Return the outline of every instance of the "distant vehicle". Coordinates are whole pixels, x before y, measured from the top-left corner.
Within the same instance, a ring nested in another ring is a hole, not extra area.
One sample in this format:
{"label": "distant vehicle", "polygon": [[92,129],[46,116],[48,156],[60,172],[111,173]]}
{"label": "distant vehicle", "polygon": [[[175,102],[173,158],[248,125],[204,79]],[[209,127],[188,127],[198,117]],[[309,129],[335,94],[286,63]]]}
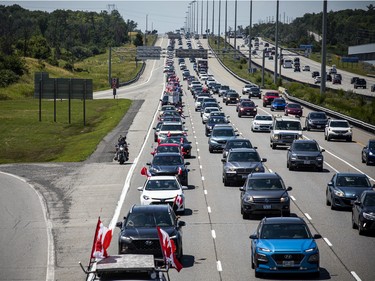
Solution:
{"label": "distant vehicle", "polygon": [[374,83],[371,87],[371,92],[375,92],[375,85]]}
{"label": "distant vehicle", "polygon": [[321,77],[320,76],[316,76],[314,79],[314,83],[316,84],[320,84],[321,82]]}
{"label": "distant vehicle", "polygon": [[324,136],[325,136],[325,140],[329,141],[332,139],[345,139],[350,142],[352,141],[352,126],[350,126],[349,122],[345,120],[329,120],[326,126]]}
{"label": "distant vehicle", "polygon": [[351,80],[351,84],[354,84],[357,79],[359,79],[359,77],[352,77]]}
{"label": "distant vehicle", "polygon": [[265,92],[263,96],[263,107],[266,107],[267,105],[271,105],[272,101],[276,98],[278,98],[280,97],[279,92],[274,90],[270,90],[270,91]]}
{"label": "distant vehicle", "polygon": [[294,68],[294,72],[300,72],[301,70],[300,71],[300,66],[299,65],[295,65]]}
{"label": "distant vehicle", "polygon": [[337,72],[336,65],[332,65],[332,67],[329,71],[329,74],[336,74]]}
{"label": "distant vehicle", "polygon": [[314,78],[316,77],[321,75],[320,74],[319,71],[313,71],[311,75],[313,79]]}
{"label": "distant vehicle", "polygon": [[293,61],[289,58],[284,58],[283,61],[283,67],[286,68],[292,68],[293,66]]}
{"label": "distant vehicle", "polygon": [[296,168],[305,167],[311,167],[316,169],[319,171],[323,171],[323,162],[324,160],[322,152],[326,151],[320,148],[319,144],[314,140],[294,140],[287,153],[287,167],[290,171]]}
{"label": "distant vehicle", "polygon": [[272,127],[273,119],[272,115],[256,115],[254,118],[254,119],[251,126],[251,131],[263,131],[270,132]]}
{"label": "distant vehicle", "polygon": [[288,103],[285,107],[285,114],[286,116],[291,115],[293,115],[301,117],[303,114],[303,108],[300,104],[294,103]]}
{"label": "distant vehicle", "polygon": [[310,66],[306,65],[304,67],[303,65],[302,71],[310,71]]}
{"label": "distant vehicle", "polygon": [[302,133],[303,129],[299,119],[282,116],[283,117],[278,117],[274,118],[274,119],[270,136],[270,145],[272,149],[276,149],[277,145],[287,146],[291,145],[292,141],[296,139],[302,139]]}
{"label": "distant vehicle", "polygon": [[366,89],[366,80],[362,78],[358,78],[354,83],[354,89],[361,88]]}
{"label": "distant vehicle", "polygon": [[312,129],[317,129],[324,130],[328,122],[328,118],[325,112],[310,112],[307,116],[305,120],[305,125],[307,130],[309,131]]}
{"label": "distant vehicle", "polygon": [[365,147],[363,147],[361,154],[362,163],[366,163],[366,165],[369,165],[371,163],[375,163],[375,139],[370,139]]}

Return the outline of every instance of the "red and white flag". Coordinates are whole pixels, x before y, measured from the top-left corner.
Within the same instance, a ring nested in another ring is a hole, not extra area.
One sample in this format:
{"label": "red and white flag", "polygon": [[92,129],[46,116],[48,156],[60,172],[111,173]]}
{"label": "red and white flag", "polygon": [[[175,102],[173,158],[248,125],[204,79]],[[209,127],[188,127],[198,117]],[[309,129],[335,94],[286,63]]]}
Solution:
{"label": "red and white flag", "polygon": [[177,210],[181,209],[183,206],[183,197],[181,195],[177,195],[175,198],[173,205],[175,205],[177,208]]}
{"label": "red and white flag", "polygon": [[108,228],[104,226],[99,216],[95,234],[94,241],[91,254],[91,258],[96,258],[101,259],[105,258],[109,256],[107,252],[107,250],[110,245],[112,237],[112,229],[108,229]]}
{"label": "red and white flag", "polygon": [[176,247],[174,241],[170,239],[168,233],[163,230],[158,226],[157,225],[157,229],[160,243],[165,261],[168,264],[179,272],[183,267],[176,257]]}
{"label": "red and white flag", "polygon": [[148,169],[145,167],[144,166],[141,170],[141,175],[145,176],[150,177],[152,176]]}
{"label": "red and white flag", "polygon": [[182,168],[180,167],[178,167],[177,173],[178,175],[182,175],[183,173]]}

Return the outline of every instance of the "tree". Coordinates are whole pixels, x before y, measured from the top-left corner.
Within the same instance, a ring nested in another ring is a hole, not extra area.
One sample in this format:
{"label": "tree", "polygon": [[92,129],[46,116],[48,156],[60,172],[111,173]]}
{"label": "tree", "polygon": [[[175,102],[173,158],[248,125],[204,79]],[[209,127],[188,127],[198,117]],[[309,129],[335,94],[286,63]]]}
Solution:
{"label": "tree", "polygon": [[133,42],[134,45],[137,46],[143,46],[143,37],[141,33],[137,33],[136,36],[136,37]]}

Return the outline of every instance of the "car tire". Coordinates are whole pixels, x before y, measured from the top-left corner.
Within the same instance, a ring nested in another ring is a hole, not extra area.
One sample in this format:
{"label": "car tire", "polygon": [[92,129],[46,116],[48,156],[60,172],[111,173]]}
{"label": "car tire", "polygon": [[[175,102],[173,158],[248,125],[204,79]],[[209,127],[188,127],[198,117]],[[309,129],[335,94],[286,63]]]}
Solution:
{"label": "car tire", "polygon": [[366,162],[364,158],[363,159],[363,155],[361,155],[361,162],[364,163]]}
{"label": "car tire", "polygon": [[334,201],[331,195],[331,205],[330,203],[331,210],[336,210],[336,208],[333,201]]}
{"label": "car tire", "polygon": [[243,116],[239,113],[238,112],[238,117],[241,118]]}
{"label": "car tire", "polygon": [[266,105],[267,104],[263,103],[263,107],[266,107]]}
{"label": "car tire", "polygon": [[272,143],[271,145],[272,149],[276,149],[277,145],[276,147],[276,144]]}
{"label": "car tire", "polygon": [[255,271],[255,276],[256,278],[260,278],[264,275],[262,273]]}
{"label": "car tire", "polygon": [[229,186],[230,184],[230,183],[226,178],[226,177],[223,178],[224,186]]}
{"label": "car tire", "polygon": [[254,269],[255,267],[253,259],[253,255],[251,255],[251,268]]}
{"label": "car tire", "polygon": [[250,218],[250,214],[248,214],[244,212],[243,212],[242,216],[243,220],[244,218],[245,220]]}
{"label": "car tire", "polygon": [[322,167],[318,167],[317,170],[319,172],[323,172],[323,165]]}
{"label": "car tire", "polygon": [[352,137],[350,136],[347,140],[348,142],[352,142]]}
{"label": "car tire", "polygon": [[327,135],[326,139],[328,142],[332,140],[331,139],[330,135]]}
{"label": "car tire", "polygon": [[328,192],[326,192],[326,206],[330,206],[331,204],[331,203],[328,199]]}
{"label": "car tire", "polygon": [[212,153],[214,152],[213,148],[209,146],[209,152]]}
{"label": "car tire", "polygon": [[359,218],[358,219],[358,231],[359,235],[364,235],[365,234],[365,230],[362,228]]}
{"label": "car tire", "polygon": [[308,132],[309,131],[311,130],[310,126],[306,126]]}

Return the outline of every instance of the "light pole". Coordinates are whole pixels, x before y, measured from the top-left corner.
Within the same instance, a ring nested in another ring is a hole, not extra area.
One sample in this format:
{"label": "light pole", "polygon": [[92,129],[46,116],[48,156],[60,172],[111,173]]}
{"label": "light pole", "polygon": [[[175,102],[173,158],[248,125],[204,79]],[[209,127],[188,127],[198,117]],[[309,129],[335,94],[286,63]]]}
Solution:
{"label": "light pole", "polygon": [[203,0],[201,2],[201,37],[203,34]]}
{"label": "light pole", "polygon": [[199,34],[199,27],[198,23],[199,15],[199,3],[200,2],[196,1],[197,10],[196,17],[196,33]]}
{"label": "light pole", "polygon": [[234,30],[234,42],[235,56],[237,53],[236,39],[237,37],[237,0],[235,0],[235,15]]}
{"label": "light pole", "polygon": [[276,21],[275,38],[275,56],[274,63],[275,61],[274,68],[274,83],[277,84],[278,73],[277,69],[278,61],[278,34],[279,16],[279,0],[277,0],[276,5],[277,3],[276,10]]}
{"label": "light pole", "polygon": [[214,35],[214,7],[215,5],[214,0],[211,2],[213,3],[212,16],[212,32],[211,30],[213,37]]}
{"label": "light pole", "polygon": [[224,44],[224,48],[226,51],[227,37],[227,0],[226,0],[225,5],[225,37]]}
{"label": "light pole", "polygon": [[208,6],[209,8],[208,4],[208,0],[207,0],[206,9],[206,34],[208,37],[208,17],[209,11]]}
{"label": "light pole", "polygon": [[218,24],[218,41],[217,45],[218,43],[218,49],[220,55],[220,37],[221,39],[220,34],[220,25],[221,9],[221,0],[219,0],[219,9]]}
{"label": "light pole", "polygon": [[327,0],[323,0],[323,10],[322,29],[322,49],[321,68],[321,75],[320,94],[321,94],[325,93],[326,83],[326,42],[327,22]]}
{"label": "light pole", "polygon": [[252,22],[252,0],[250,0],[250,9],[249,11],[250,15],[249,19],[250,17],[249,28],[249,38],[248,42],[249,46],[249,59],[248,64],[249,72],[252,73],[253,73],[252,69],[251,54],[251,48],[252,50],[251,46],[252,42],[251,38],[252,38],[251,34]]}
{"label": "light pole", "polygon": [[196,1],[192,1],[192,8],[193,6],[192,13],[192,18],[193,32],[195,35],[195,5]]}

